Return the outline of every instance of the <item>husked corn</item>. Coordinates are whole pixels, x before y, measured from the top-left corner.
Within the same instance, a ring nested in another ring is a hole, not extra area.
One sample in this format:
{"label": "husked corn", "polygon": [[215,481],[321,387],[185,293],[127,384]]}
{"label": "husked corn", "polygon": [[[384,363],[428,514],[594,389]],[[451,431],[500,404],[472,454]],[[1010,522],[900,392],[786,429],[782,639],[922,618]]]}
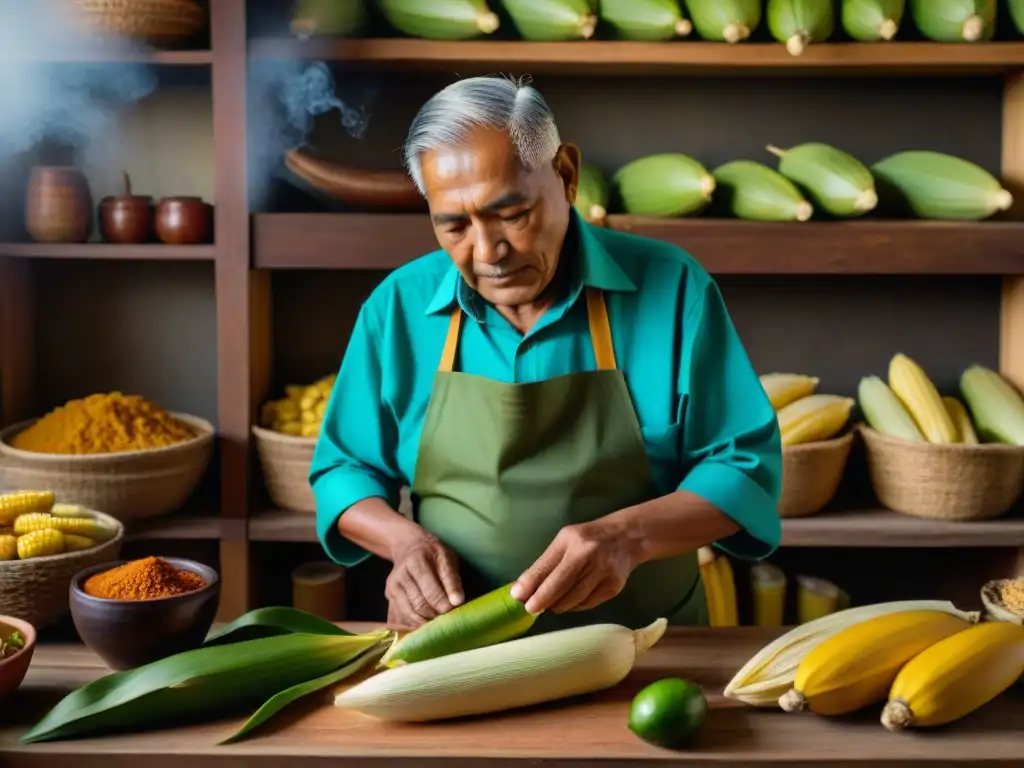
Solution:
{"label": "husked corn", "polygon": [[58,517],[44,513],[35,513],[19,516],[14,523],[14,531],[17,536],[49,528],[55,529],[65,533],[73,533],[88,537],[95,540],[101,541],[111,538],[112,532],[106,526],[93,519],[83,518]]}
{"label": "husked corn", "polygon": [[781,409],[777,414],[783,447],[829,439],[838,433],[846,424],[855,402],[852,398],[826,394],[814,394],[797,400]]}
{"label": "husked corn", "polygon": [[0,525],[9,525],[18,515],[35,512],[47,512],[54,503],[55,499],[54,493],[50,491],[41,491],[23,490],[11,493],[0,494]]}
{"label": "husked corn", "polygon": [[969,415],[965,407],[959,400],[954,397],[948,396],[943,396],[942,401],[956,427],[960,437],[961,442],[968,445],[976,445],[980,443],[976,433]]}
{"label": "husked corn", "polygon": [[97,546],[97,542],[94,540],[85,536],[70,533],[64,534],[65,551],[69,552],[86,550]]}
{"label": "husked corn", "polygon": [[4,534],[0,536],[0,561],[7,561],[17,559],[18,555],[17,548],[17,538],[12,535]]}
{"label": "husked corn", "polygon": [[17,547],[19,558],[25,560],[37,557],[45,557],[63,553],[65,549],[63,532],[51,528],[47,528],[22,535],[17,540]]}
{"label": "husked corn", "polygon": [[770,373],[759,376],[760,382],[768,397],[773,409],[777,411],[783,407],[799,399],[813,394],[819,382],[817,377],[799,374],[785,373]]}
{"label": "husked corn", "polygon": [[936,388],[920,366],[914,360],[903,354],[895,354],[892,359],[889,368],[889,386],[906,407],[928,441],[934,444],[949,444],[958,443],[960,439],[957,429]]}

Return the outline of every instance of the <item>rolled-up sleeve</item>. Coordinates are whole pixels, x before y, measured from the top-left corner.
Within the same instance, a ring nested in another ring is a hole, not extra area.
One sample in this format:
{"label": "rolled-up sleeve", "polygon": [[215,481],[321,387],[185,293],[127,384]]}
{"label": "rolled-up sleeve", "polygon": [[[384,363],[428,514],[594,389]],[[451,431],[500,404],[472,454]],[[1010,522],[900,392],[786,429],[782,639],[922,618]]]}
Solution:
{"label": "rolled-up sleeve", "polygon": [[781,528],[778,510],[782,473],[781,443],[777,419],[731,320],[718,287],[709,277],[691,282],[684,310],[683,350],[679,380],[683,420],[682,453],[687,473],[678,487],[711,502],[742,529],[715,546],[737,557],[755,560],[769,556],[780,544]]}
{"label": "rolled-up sleeve", "polygon": [[319,540],[328,556],[340,565],[353,566],[368,558],[368,552],[342,536],[338,529],[338,519],[353,504],[370,497],[383,497],[396,509],[401,484],[395,460],[397,429],[392,415],[382,400],[382,373],[378,345],[383,337],[368,308],[364,305],[357,319],[323,418],[321,431],[313,456],[309,478],[316,502],[316,525]]}

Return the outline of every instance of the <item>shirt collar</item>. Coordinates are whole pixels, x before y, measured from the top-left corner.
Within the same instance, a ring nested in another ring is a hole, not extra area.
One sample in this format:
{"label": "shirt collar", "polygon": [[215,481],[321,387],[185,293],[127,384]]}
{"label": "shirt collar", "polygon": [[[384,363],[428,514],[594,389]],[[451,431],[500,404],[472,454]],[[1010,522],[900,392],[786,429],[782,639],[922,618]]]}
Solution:
{"label": "shirt collar", "polygon": [[[584,221],[572,207],[570,226],[576,226],[578,234],[578,251],[580,259],[577,275],[578,285],[573,286],[571,293],[574,299],[586,286],[606,291],[636,291],[637,287],[597,237],[596,226]],[[449,311],[457,301],[466,314],[479,320],[481,315],[478,295],[465,282],[456,267],[452,265],[446,273],[426,309],[426,315]]]}

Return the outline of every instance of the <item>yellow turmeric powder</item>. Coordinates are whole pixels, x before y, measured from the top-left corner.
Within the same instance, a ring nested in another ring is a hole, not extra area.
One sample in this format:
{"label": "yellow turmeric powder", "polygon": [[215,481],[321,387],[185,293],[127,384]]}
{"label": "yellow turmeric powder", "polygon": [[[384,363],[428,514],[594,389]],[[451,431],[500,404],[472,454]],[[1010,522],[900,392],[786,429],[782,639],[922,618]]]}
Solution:
{"label": "yellow turmeric powder", "polygon": [[57,408],[17,435],[12,442],[13,447],[27,451],[60,454],[99,454],[151,449],[172,445],[196,437],[193,430],[141,396],[113,392],[108,394],[95,394],[83,399],[73,400]]}

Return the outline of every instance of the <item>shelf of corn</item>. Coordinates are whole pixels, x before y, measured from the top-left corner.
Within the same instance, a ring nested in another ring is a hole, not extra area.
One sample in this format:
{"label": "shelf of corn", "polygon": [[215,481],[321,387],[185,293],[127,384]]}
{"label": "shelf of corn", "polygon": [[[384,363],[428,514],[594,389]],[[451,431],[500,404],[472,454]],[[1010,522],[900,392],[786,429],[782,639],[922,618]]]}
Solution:
{"label": "shelf of corn", "polygon": [[55,503],[54,493],[48,491],[24,490],[0,495],[0,561],[25,560],[90,549],[111,538],[115,532],[78,505]]}
{"label": "shelf of corn", "polygon": [[912,442],[975,445],[982,443],[998,443],[1024,446],[1024,397],[999,373],[978,364],[963,370],[959,383],[961,398],[942,394],[917,362],[905,354],[897,353],[891,357],[887,381],[876,375],[864,376],[858,385],[857,402],[868,424],[878,432]]}
{"label": "shelf of corn", "polygon": [[855,402],[853,398],[816,392],[820,378],[805,374],[775,372],[760,375],[760,381],[777,416],[783,448],[827,440],[837,436],[846,427]]}
{"label": "shelf of corn", "polygon": [[260,422],[263,427],[279,433],[293,436],[314,437],[319,435],[320,428],[336,378],[336,374],[330,374],[306,386],[298,385],[286,385],[284,398],[266,402],[261,410]]}

